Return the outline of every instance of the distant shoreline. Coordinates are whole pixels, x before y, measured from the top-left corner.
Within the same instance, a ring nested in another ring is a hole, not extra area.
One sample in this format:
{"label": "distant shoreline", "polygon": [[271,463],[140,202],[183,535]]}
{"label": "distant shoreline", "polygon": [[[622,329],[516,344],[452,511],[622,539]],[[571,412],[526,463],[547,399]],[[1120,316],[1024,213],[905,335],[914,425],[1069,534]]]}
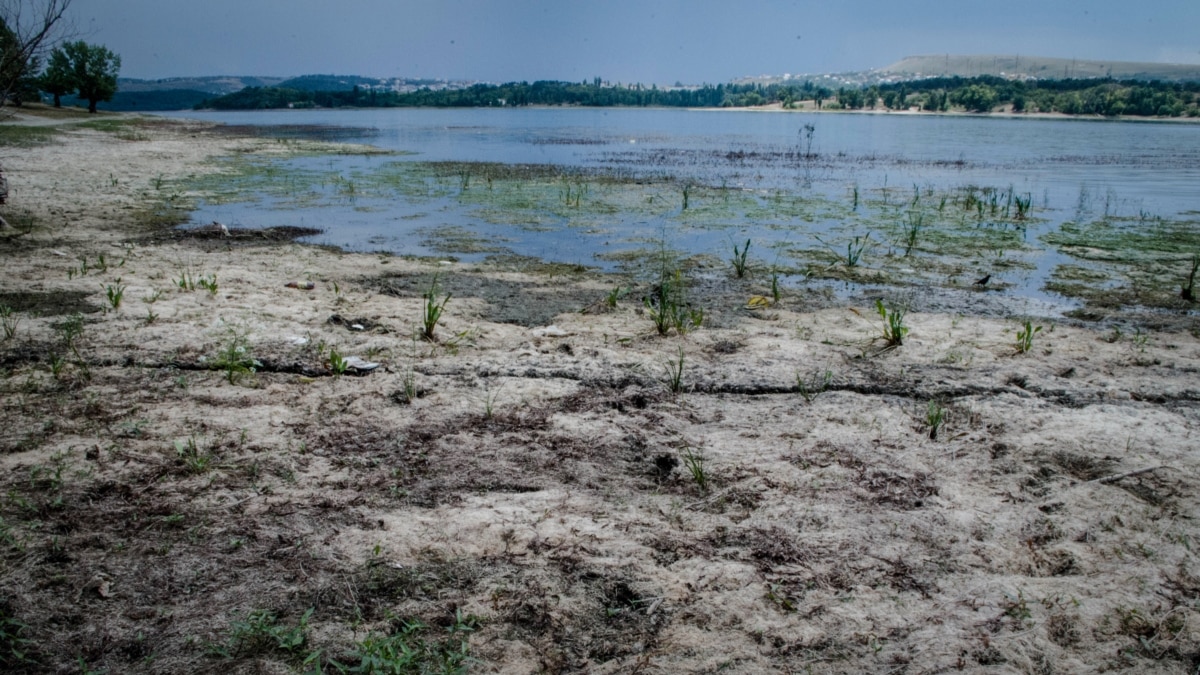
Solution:
{"label": "distant shoreline", "polygon": [[[1009,111],[984,112],[862,109],[818,109],[814,107],[801,107],[786,109],[777,103],[761,106],[719,107],[632,106],[527,105],[523,106],[493,107],[422,106],[418,108],[441,110],[478,110],[482,109],[503,110],[533,109],[538,110],[571,109],[624,110],[684,110],[696,112],[738,112],[802,114],[806,113],[872,115],[926,117],[1028,119],[1107,122],[1166,123],[1175,124],[1200,124],[1200,117],[1166,117],[1079,115],[1053,112],[1037,112],[1017,113]],[[253,110],[221,110],[213,108],[130,112],[130,114],[197,113],[267,113],[319,111],[414,110],[418,107],[401,107],[391,108],[341,106],[337,107],[274,108]]]}
{"label": "distant shoreline", "polygon": [[713,111],[729,111],[767,113],[804,113],[909,116],[915,117],[924,116],[970,118],[1027,119],[1086,121],[1191,124],[1200,124],[1200,118],[1190,117],[1167,117],[1076,115],[1054,112],[1036,112],[1018,113],[1004,110],[988,112],[945,111],[866,109],[819,109],[812,107],[786,109],[777,103],[767,105],[750,107],[698,108],[689,109],[700,112]]}

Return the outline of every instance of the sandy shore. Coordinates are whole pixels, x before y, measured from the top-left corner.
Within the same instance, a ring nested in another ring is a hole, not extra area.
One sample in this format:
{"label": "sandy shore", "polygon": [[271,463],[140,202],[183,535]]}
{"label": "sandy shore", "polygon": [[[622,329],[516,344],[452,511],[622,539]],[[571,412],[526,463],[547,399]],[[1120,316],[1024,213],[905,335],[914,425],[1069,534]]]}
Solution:
{"label": "sandy shore", "polygon": [[[903,344],[884,350],[880,318],[867,306],[813,310],[799,291],[764,311],[725,307],[734,327],[659,337],[644,310],[631,300],[604,305],[613,281],[594,274],[524,271],[332,251],[248,232],[175,234],[165,227],[191,195],[169,193],[173,180],[220,169],[214,158],[230,153],[277,154],[323,148],[223,135],[202,124],[135,120],[106,129],[67,124],[35,146],[0,145],[12,195],[0,212],[19,229],[0,234],[0,304],[12,307],[0,352],[0,662],[6,672],[308,672],[313,663],[358,665],[386,637],[411,646],[426,664],[456,663],[466,649],[471,672],[1100,672],[1194,672],[1200,660],[1199,494],[1200,340],[1191,333],[1123,334],[1043,321],[1027,352],[1017,353],[1017,322],[993,317],[910,313]],[[470,288],[504,289],[516,298],[579,298],[578,307],[552,318],[557,330],[496,321],[500,294]],[[432,343],[416,337],[433,274],[453,292]],[[382,365],[364,377],[331,373],[329,348]],[[759,285],[730,277],[723,298],[749,297]],[[670,373],[683,360],[677,392]]]}

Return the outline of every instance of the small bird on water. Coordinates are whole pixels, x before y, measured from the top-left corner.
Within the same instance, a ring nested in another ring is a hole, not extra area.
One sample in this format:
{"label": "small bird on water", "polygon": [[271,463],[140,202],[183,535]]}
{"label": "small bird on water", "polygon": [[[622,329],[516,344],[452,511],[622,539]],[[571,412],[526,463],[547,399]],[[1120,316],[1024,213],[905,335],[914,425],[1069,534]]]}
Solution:
{"label": "small bird on water", "polygon": [[986,286],[990,280],[990,273],[974,282],[974,286]]}

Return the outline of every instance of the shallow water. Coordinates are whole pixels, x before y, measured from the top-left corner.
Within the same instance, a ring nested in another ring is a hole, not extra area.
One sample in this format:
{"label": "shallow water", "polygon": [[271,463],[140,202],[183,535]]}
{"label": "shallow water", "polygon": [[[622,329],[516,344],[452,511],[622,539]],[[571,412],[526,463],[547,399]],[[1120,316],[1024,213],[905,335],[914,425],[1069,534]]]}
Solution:
{"label": "shallow water", "polygon": [[[187,113],[182,116],[242,125],[281,126],[279,137],[329,136],[403,152],[403,156],[339,156],[286,160],[281,175],[309,175],[308,183],[289,192],[267,190],[250,202],[224,199],[201,204],[192,219],[198,224],[217,220],[236,227],[303,226],[325,230],[313,240],[354,250],[478,259],[502,251],[549,260],[612,269],[658,240],[681,252],[728,260],[733,243],[753,239],[752,259],[784,270],[784,282],[796,282],[823,255],[833,264],[854,236],[874,236],[863,260],[864,269],[888,256],[888,278],[959,287],[989,270],[1006,293],[1067,307],[1073,303],[1042,288],[1066,256],[1038,239],[1065,223],[1107,218],[1195,220],[1200,197],[1200,124],[881,114],[825,114],[625,109],[380,110]],[[968,185],[1030,197],[1032,219],[1016,223],[982,213],[972,225],[960,216],[959,247],[902,260],[895,224],[918,205],[937,218],[925,200],[961,194]],[[587,175],[575,187],[586,190],[582,209],[548,208],[565,190],[569,204],[570,179],[530,181],[531,197],[520,180],[492,193],[479,168],[462,169],[466,177],[404,175],[405,167],[444,161],[552,165],[579,168],[620,180],[611,190]],[[1020,226],[1020,241],[969,241],[969,224],[995,240],[987,228]],[[688,212],[680,199],[684,185],[695,185]],[[939,255],[946,256],[936,274],[924,270]],[[862,201],[849,207],[855,189]]]}

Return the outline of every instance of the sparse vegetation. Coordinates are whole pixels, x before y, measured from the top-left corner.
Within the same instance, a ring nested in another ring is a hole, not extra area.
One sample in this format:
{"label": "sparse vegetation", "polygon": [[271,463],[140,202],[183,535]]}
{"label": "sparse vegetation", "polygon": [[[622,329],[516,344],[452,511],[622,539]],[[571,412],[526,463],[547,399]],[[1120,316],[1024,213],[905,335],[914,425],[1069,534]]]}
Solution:
{"label": "sparse vegetation", "polygon": [[798,371],[796,374],[796,388],[806,403],[811,403],[833,383],[833,374],[831,370],[827,369],[823,370],[815,370],[811,372],[806,376]]}

